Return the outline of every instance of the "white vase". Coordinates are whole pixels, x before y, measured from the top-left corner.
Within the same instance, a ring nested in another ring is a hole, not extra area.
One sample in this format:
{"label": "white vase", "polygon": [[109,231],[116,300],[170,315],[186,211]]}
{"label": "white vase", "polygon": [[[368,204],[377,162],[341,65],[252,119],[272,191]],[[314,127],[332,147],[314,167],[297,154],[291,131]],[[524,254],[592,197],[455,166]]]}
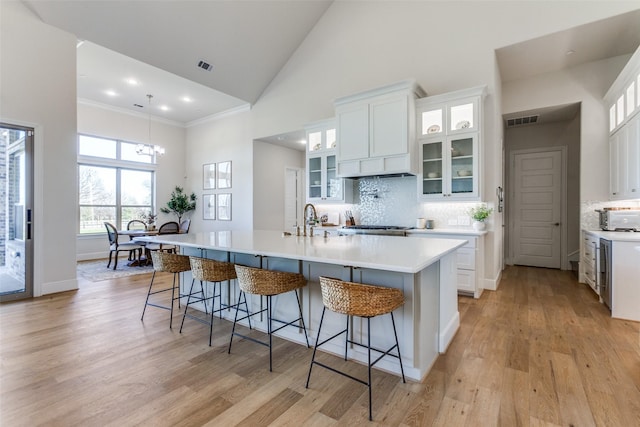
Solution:
{"label": "white vase", "polygon": [[485,222],[483,221],[474,221],[473,224],[473,229],[477,231],[481,231],[485,230],[486,226]]}

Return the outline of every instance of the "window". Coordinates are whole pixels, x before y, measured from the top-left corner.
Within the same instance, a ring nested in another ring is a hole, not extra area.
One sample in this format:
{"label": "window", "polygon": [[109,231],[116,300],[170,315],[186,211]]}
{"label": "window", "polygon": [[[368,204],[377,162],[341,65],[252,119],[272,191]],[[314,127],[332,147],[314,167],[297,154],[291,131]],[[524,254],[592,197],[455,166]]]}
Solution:
{"label": "window", "polygon": [[626,92],[627,104],[626,109],[627,107],[626,113],[627,117],[631,115],[635,109],[635,82],[632,82],[630,86],[628,87]]}
{"label": "window", "polygon": [[137,144],[128,142],[85,135],[79,135],[78,154],[79,234],[92,234],[105,232],[104,221],[110,222],[120,229],[124,229],[131,219],[140,219],[144,215],[155,211],[155,156],[137,154],[135,149]]}

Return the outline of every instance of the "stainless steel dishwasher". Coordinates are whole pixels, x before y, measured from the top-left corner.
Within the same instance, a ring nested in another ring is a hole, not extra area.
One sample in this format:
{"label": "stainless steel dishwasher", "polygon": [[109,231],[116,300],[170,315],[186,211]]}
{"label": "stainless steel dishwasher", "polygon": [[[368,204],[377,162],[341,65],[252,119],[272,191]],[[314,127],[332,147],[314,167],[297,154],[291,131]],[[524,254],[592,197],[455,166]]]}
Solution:
{"label": "stainless steel dishwasher", "polygon": [[600,239],[600,265],[599,269],[600,279],[600,294],[604,304],[611,310],[612,292],[612,241],[604,239]]}

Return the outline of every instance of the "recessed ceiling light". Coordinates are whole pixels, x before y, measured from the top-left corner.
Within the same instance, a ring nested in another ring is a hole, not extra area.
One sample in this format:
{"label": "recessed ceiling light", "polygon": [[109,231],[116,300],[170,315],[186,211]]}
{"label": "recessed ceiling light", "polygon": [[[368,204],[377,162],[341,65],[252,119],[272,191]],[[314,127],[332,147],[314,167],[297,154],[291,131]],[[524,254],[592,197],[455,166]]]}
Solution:
{"label": "recessed ceiling light", "polygon": [[299,141],[300,143],[306,145],[307,143],[307,141],[303,139]]}
{"label": "recessed ceiling light", "polygon": [[575,51],[573,50],[568,50],[566,53],[567,56],[569,56],[575,53]]}
{"label": "recessed ceiling light", "polygon": [[193,102],[193,99],[187,96],[185,96],[181,98],[181,100],[188,103]]}
{"label": "recessed ceiling light", "polygon": [[115,91],[111,90],[106,90],[104,93],[109,96],[113,97],[117,96],[117,93]]}
{"label": "recessed ceiling light", "polygon": [[132,86],[137,86],[139,83],[136,79],[132,78],[128,78],[124,81],[126,81],[126,83]]}
{"label": "recessed ceiling light", "polygon": [[170,110],[168,106],[164,105],[160,105],[162,106],[159,106],[160,110],[164,111],[168,111]]}

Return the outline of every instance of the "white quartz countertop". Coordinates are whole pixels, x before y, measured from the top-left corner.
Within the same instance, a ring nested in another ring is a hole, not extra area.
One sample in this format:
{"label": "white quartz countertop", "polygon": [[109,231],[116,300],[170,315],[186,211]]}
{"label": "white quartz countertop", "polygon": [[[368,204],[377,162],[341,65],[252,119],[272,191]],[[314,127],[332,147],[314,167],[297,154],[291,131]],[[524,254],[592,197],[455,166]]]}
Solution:
{"label": "white quartz countertop", "polygon": [[487,234],[486,230],[481,231],[477,231],[473,229],[448,228],[426,229],[418,229],[415,228],[407,230],[407,234],[435,234],[433,235],[442,234],[456,235],[471,236],[482,236]]}
{"label": "white quartz countertop", "polygon": [[136,241],[179,245],[181,246],[208,249],[325,263],[406,273],[417,273],[446,255],[455,251],[466,244],[467,240],[447,239],[413,239],[396,236],[358,235],[323,237],[283,236],[283,232],[255,230],[253,231],[223,231],[138,237]]}
{"label": "white quartz countertop", "polygon": [[600,238],[613,241],[623,241],[640,242],[640,232],[618,232],[614,231],[592,230],[583,230],[589,233]]}

